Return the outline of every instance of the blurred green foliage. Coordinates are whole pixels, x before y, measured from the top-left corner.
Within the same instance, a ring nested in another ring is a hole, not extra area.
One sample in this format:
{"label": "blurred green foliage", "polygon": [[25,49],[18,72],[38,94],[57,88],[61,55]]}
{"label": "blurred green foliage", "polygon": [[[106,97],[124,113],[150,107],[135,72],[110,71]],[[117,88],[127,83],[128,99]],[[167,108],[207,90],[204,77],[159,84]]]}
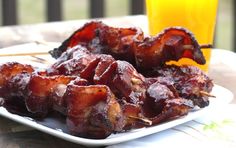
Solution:
{"label": "blurred green foliage", "polygon": [[233,7],[233,0],[219,0],[218,9],[218,14],[216,26],[215,46],[216,48],[220,48],[229,50],[233,50],[233,41],[234,43],[233,34],[233,9],[236,9],[234,8]]}

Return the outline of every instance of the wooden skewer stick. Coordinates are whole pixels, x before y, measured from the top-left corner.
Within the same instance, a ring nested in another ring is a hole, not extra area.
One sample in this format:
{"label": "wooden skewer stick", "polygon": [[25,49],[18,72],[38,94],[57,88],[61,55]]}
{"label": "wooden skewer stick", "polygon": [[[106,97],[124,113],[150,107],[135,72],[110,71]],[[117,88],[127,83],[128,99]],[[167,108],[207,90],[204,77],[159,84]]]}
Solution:
{"label": "wooden skewer stick", "polygon": [[204,91],[200,91],[200,94],[203,96],[211,97],[216,98],[214,95],[207,93],[209,92]]}
{"label": "wooden skewer stick", "polygon": [[[0,57],[11,56],[32,56],[43,55],[47,55],[50,53],[47,51],[37,51],[33,52],[29,52],[15,53],[4,53],[2,54],[1,52]],[[49,42],[41,40],[39,41],[35,41],[33,42],[39,45],[44,45],[52,49],[60,45],[60,43],[56,42]]]}
{"label": "wooden skewer stick", "polygon": [[43,45],[47,46],[52,48],[52,49],[60,45],[62,43],[56,42],[49,42],[41,40],[40,41],[38,40],[33,42],[37,43],[35,44]]}
{"label": "wooden skewer stick", "polygon": [[45,59],[35,56],[30,56],[32,57],[31,61],[32,61],[43,64],[49,65],[53,64]]}
{"label": "wooden skewer stick", "polygon": [[25,53],[12,53],[0,54],[0,57],[13,56],[32,56],[43,55],[47,55],[50,53],[46,52],[42,52],[44,51],[40,52],[33,52],[29,53],[31,52]]}
{"label": "wooden skewer stick", "polygon": [[193,50],[194,49],[193,45],[183,45],[182,48],[185,49],[189,49]]}
{"label": "wooden skewer stick", "polygon": [[[204,45],[200,45],[201,50],[202,49],[208,48],[212,48],[214,47],[210,44],[202,44]],[[193,45],[183,45],[182,48],[185,49],[189,49],[193,50],[194,49]]]}
{"label": "wooden skewer stick", "polygon": [[[12,53],[0,54],[0,57],[9,56],[30,56],[43,55],[47,55],[50,53],[43,51],[41,52],[36,52],[20,53]],[[193,45],[183,45],[183,49],[194,49]],[[203,44],[205,45],[201,45],[200,48],[212,48],[212,45],[210,44]],[[39,41],[34,41],[38,44],[50,45],[48,44],[50,43]]]}
{"label": "wooden skewer stick", "polygon": [[152,121],[148,119],[139,117],[131,116],[127,116],[130,118],[132,118],[143,122],[147,125],[152,125]]}
{"label": "wooden skewer stick", "polygon": [[210,44],[202,44],[204,45],[200,45],[201,50],[203,48],[212,48],[214,47]]}

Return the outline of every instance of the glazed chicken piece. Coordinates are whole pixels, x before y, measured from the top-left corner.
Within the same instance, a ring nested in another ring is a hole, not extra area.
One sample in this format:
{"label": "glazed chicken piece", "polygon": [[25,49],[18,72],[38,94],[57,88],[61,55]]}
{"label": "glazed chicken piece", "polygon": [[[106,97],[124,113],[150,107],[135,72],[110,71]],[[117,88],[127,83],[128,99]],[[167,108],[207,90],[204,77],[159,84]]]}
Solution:
{"label": "glazed chicken piece", "polygon": [[87,80],[88,80],[89,84],[107,84],[115,71],[116,67],[115,59],[110,55],[102,54],[94,54],[90,53],[84,48],[80,46],[76,46],[72,48],[71,49],[64,52],[60,58],[58,58],[58,61],[47,69],[48,74],[51,75],[59,75],[57,74],[64,75],[69,75],[78,76]]}
{"label": "glazed chicken piece", "polygon": [[134,44],[136,40],[143,40],[144,36],[143,37],[143,33],[140,29],[134,28],[117,28],[111,27],[106,25],[101,22],[90,22],[88,23],[87,23],[82,27],[76,31],[66,40],[65,40],[59,48],[57,48],[50,52],[53,57],[57,58],[61,56],[61,54],[70,48],[79,45],[86,47],[90,52],[97,54],[97,53],[102,54],[108,54],[112,55],[115,59],[126,60],[133,64],[135,64],[134,52]]}
{"label": "glazed chicken piece", "polygon": [[146,96],[147,98],[145,99],[144,106],[143,106],[146,112],[145,111],[145,116],[150,117],[154,117],[161,113],[162,112],[165,105],[166,100],[169,100],[174,99],[178,97],[178,94],[176,94],[174,89],[170,90],[168,86],[162,84],[157,81],[149,86],[148,87],[146,92]]}
{"label": "glazed chicken piece", "polygon": [[116,100],[114,95],[106,85],[81,86],[69,85],[66,91],[65,98],[67,102],[67,125],[70,132],[74,135],[83,137],[96,138],[105,138],[111,134],[111,133],[116,132],[122,131],[123,127],[125,124],[124,117],[120,105]]}
{"label": "glazed chicken piece", "polygon": [[148,37],[143,40],[143,41],[136,44],[135,52],[136,64],[138,68],[144,70],[148,70],[154,68],[161,67],[167,62],[172,60],[177,61],[182,58],[188,58],[194,60],[196,63],[201,64],[205,64],[205,59],[202,53],[200,45],[198,43],[191,32],[190,32],[185,29],[181,28],[177,28],[172,27],[174,28],[168,28],[166,29],[161,33],[154,37]]}
{"label": "glazed chicken piece", "polygon": [[209,93],[212,91],[213,85],[212,79],[211,79],[202,71],[198,68],[193,66],[182,66],[180,67],[172,65],[170,66],[166,66],[160,69],[156,69],[145,74],[147,76],[151,77],[153,78],[148,78],[145,80],[149,83],[153,83],[157,81],[165,85],[174,87],[179,95],[181,97],[192,100],[195,106],[204,107],[209,105],[209,101],[208,97],[212,97]]}
{"label": "glazed chicken piece", "polygon": [[[11,62],[0,65],[0,97],[2,97],[1,105],[5,107],[9,112],[19,114],[25,116],[34,116],[30,113],[29,113],[25,105],[25,102],[23,98],[24,92],[26,87],[28,83],[30,74],[34,71],[33,67],[29,65],[25,65],[14,62]],[[20,92],[18,91],[16,90],[20,90]]]}
{"label": "glazed chicken piece", "polygon": [[127,61],[132,64],[135,65],[135,45],[137,41],[142,41],[144,37],[143,32],[138,28],[116,28],[108,26],[101,28],[95,31],[98,33],[98,37],[100,41],[100,45],[102,48],[102,50],[100,50],[100,53],[112,55],[116,60],[122,60]]}
{"label": "glazed chicken piece", "polygon": [[146,93],[147,93],[147,97],[143,106],[145,115],[151,122],[152,120],[152,125],[155,125],[160,123],[164,121],[166,121],[188,114],[189,110],[194,108],[194,105],[192,101],[184,98],[179,97],[178,94],[174,88],[170,88],[170,86],[165,85],[158,82],[156,82],[149,86]]}
{"label": "glazed chicken piece", "polygon": [[[50,92],[49,99],[53,101],[52,102],[51,110],[58,112],[66,116],[67,114],[67,104],[65,100],[64,95],[66,91],[68,85],[70,85],[85,86],[89,85],[89,82],[85,79],[79,78],[81,77],[75,77],[77,78],[70,76],[71,77],[67,76],[63,76],[61,77],[67,78],[71,78],[71,81],[67,84],[61,84],[57,85],[51,93]],[[52,81],[51,83],[53,83]]]}
{"label": "glazed chicken piece", "polygon": [[[9,91],[11,91],[12,90],[8,88],[8,84],[11,79],[12,78],[19,74],[23,74],[23,73],[27,74],[31,74],[34,70],[32,66],[30,65],[26,65],[20,64],[16,62],[11,62],[7,63],[0,65],[0,96],[8,98],[7,97],[8,94],[9,96]],[[20,77],[18,81],[22,80],[20,79]]]}
{"label": "glazed chicken piece", "polygon": [[51,66],[47,70],[48,75],[74,75],[79,76],[79,75],[87,66],[88,68],[90,64],[91,66],[92,61],[95,62],[95,66],[98,61],[99,60],[96,55],[92,54],[86,49],[83,47],[79,46],[75,46],[62,54],[60,58]]}
{"label": "glazed chicken piece", "polygon": [[111,88],[115,88],[116,89],[112,91],[119,97],[117,98],[124,98],[126,102],[138,105],[143,103],[143,101],[145,98],[145,94],[146,88],[145,83],[145,79],[142,75],[138,73],[134,67],[129,63],[125,61],[116,61],[117,65],[117,70],[116,68],[115,74],[111,82]]}
{"label": "glazed chicken piece", "polygon": [[103,54],[101,54],[98,56],[100,59],[99,63],[98,63],[96,68],[95,68],[93,80],[94,84],[98,84],[109,85],[109,83],[111,83],[112,78],[113,78],[117,68],[117,64],[115,60],[112,56]]}
{"label": "glazed chicken piece", "polygon": [[[29,112],[34,113],[36,113],[43,117],[47,115],[49,111],[51,111],[53,106],[55,107],[54,110],[61,107],[62,108],[67,106],[63,102],[62,98],[64,94],[68,83],[69,83],[77,77],[69,76],[62,76],[58,75],[54,76],[48,76],[32,75],[29,80],[25,95],[24,97],[26,106]],[[62,110],[57,110],[60,111]]]}

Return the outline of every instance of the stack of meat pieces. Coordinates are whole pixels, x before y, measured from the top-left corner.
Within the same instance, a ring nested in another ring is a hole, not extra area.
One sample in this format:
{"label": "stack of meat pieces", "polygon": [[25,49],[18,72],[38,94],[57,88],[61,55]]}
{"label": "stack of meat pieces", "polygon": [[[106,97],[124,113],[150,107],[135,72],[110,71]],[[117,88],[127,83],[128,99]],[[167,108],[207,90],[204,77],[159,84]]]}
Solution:
{"label": "stack of meat pieces", "polygon": [[142,32],[135,28],[116,28],[110,27],[100,22],[91,22],[86,24],[64,41],[60,47],[50,52],[57,60],[55,63],[45,70],[40,70],[29,65],[24,65],[16,62],[2,64],[0,67],[0,96],[4,100],[2,104],[9,112],[36,118],[45,118],[51,112],[56,112],[65,116],[68,129],[74,135],[89,138],[105,138],[111,134],[137,128],[155,125],[159,123],[185,115],[192,109],[198,107],[203,108],[209,104],[208,98],[213,86],[212,80],[203,72],[196,67],[190,66],[185,66],[179,67],[172,65],[165,65],[167,61],[183,58],[189,58],[200,64],[204,64],[205,60],[200,49],[201,48],[191,33],[181,28],[170,28],[165,30],[160,34],[155,37],[144,37]]}

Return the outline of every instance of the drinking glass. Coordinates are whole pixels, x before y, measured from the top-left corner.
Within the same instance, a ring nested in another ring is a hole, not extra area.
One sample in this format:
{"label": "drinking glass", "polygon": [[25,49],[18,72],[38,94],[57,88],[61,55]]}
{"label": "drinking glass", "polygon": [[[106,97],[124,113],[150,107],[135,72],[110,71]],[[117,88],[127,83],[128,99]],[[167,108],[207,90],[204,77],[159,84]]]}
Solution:
{"label": "drinking glass", "polygon": [[[168,27],[179,26],[183,27],[191,31],[195,36],[199,44],[213,44],[214,33],[215,27],[216,17],[218,4],[218,0],[146,0],[146,7],[149,25],[149,32],[151,35],[155,35],[160,32],[164,29]],[[189,59],[182,59],[177,62],[171,62],[179,65],[185,64],[198,66],[198,67],[207,72],[209,64],[210,58],[211,49],[202,49],[203,54],[206,60],[206,65],[199,65],[195,62]]]}

